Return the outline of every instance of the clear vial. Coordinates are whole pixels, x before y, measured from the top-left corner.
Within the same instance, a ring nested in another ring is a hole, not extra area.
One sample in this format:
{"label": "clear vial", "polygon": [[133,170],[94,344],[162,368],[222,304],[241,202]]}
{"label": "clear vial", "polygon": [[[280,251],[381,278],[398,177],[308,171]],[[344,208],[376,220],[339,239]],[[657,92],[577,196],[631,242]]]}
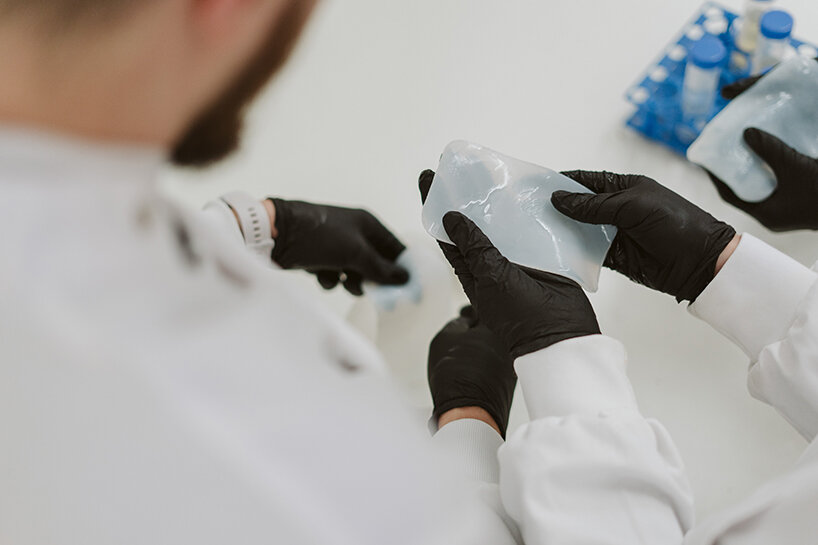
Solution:
{"label": "clear vial", "polygon": [[756,50],[760,28],[760,22],[765,13],[772,9],[775,0],[746,0],[744,11],[740,21],[741,26],[740,31],[736,39],[737,46],[743,51],[750,54]]}
{"label": "clear vial", "polygon": [[790,37],[792,33],[794,22],[793,17],[787,12],[781,10],[769,11],[762,17],[760,27],[760,35],[757,48],[753,57],[752,74],[759,74],[771,68],[786,58],[790,49]]}
{"label": "clear vial", "polygon": [[683,85],[682,103],[683,113],[687,119],[699,119],[709,117],[713,109],[719,88],[719,84],[722,71],[727,55],[727,50],[722,41],[714,36],[706,35],[692,46],[688,58]]}

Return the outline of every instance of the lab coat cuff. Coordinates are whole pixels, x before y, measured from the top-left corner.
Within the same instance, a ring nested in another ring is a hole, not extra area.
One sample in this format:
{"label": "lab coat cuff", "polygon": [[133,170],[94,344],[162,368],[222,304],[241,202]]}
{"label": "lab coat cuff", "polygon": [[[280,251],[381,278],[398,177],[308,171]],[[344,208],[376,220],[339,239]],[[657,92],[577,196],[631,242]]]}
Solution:
{"label": "lab coat cuff", "polygon": [[638,410],[634,393],[626,373],[626,357],[624,347],[617,340],[601,335],[593,335],[563,341],[542,350],[518,358],[515,362],[515,369],[518,375],[529,414],[532,419],[567,416],[576,414],[595,415],[623,410]]}
{"label": "lab coat cuff", "polygon": [[818,277],[816,273],[751,235],[743,234],[740,242],[735,251],[715,278],[694,303],[688,307],[692,314],[706,322],[742,349],[752,361],[756,361],[763,348],[784,338],[793,322],[798,308]]}
{"label": "lab coat cuff", "polygon": [[236,246],[244,246],[245,242],[239,225],[233,213],[228,205],[222,200],[208,202],[203,208],[202,213],[205,221],[218,231],[227,235],[232,243]]}
{"label": "lab coat cuff", "polygon": [[484,422],[473,419],[461,419],[449,423],[442,427],[434,436],[435,443],[452,457],[455,463],[465,471],[468,476],[476,481],[491,483],[499,483],[499,468],[497,454],[499,447],[503,444],[503,440],[496,430]]}

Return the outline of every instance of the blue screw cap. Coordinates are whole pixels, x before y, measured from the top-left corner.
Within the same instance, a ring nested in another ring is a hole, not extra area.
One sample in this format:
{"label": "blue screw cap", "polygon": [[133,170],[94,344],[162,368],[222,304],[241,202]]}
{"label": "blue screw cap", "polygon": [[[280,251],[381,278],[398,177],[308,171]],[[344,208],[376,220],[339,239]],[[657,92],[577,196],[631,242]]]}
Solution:
{"label": "blue screw cap", "polygon": [[794,19],[788,12],[780,10],[775,10],[766,13],[761,20],[761,34],[770,39],[778,40],[788,38],[792,33],[794,23]]}
{"label": "blue screw cap", "polygon": [[707,35],[692,45],[690,52],[690,60],[694,65],[703,69],[710,69],[715,68],[723,64],[727,56],[727,50],[722,41],[718,38],[711,35]]}

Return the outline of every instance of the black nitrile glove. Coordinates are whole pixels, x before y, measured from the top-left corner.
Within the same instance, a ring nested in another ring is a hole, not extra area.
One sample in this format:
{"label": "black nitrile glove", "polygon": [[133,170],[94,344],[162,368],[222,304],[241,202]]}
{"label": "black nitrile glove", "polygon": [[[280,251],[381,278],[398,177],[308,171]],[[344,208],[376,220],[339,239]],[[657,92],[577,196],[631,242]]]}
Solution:
{"label": "black nitrile glove", "polygon": [[514,390],[517,380],[513,367],[513,359],[500,339],[480,322],[472,306],[462,308],[459,317],[448,323],[435,337],[430,344],[428,363],[428,380],[434,405],[434,417],[436,421],[445,412],[457,408],[476,406],[486,410],[500,429],[501,435],[505,437]]}
{"label": "black nitrile glove", "polygon": [[[732,100],[734,99],[749,89],[761,79],[766,76],[766,72],[763,74],[757,75],[745,78],[725,86],[722,88],[721,93],[722,97],[727,100]],[[818,58],[814,60],[818,61]]]}
{"label": "black nitrile glove", "polygon": [[321,205],[272,198],[276,214],[275,227],[278,233],[272,253],[272,260],[284,269],[302,269],[316,275],[319,282],[324,289],[333,289],[340,281],[351,294],[358,296],[362,295],[362,284],[364,280],[386,285],[403,285],[409,280],[408,271],[394,263],[406,247],[368,211]]}
{"label": "black nitrile glove", "polygon": [[[540,350],[563,340],[600,333],[594,310],[580,286],[565,277],[521,267],[508,261],[474,223],[460,213],[450,212],[443,217],[443,225],[454,245],[440,244],[445,256],[452,266],[467,296],[484,324],[502,339],[513,359]],[[419,182],[422,200],[426,198],[434,176],[428,169],[421,174]]]}
{"label": "black nitrile glove", "polygon": [[721,94],[724,99],[729,100],[733,100],[751,87],[767,74],[761,74],[742,79],[725,86],[721,90]]}
{"label": "black nitrile glove", "polygon": [[[708,171],[709,176],[723,200],[748,214],[772,231],[781,232],[802,229],[818,230],[818,215],[815,211],[818,207],[818,161],[795,150],[773,135],[756,128],[748,128],[744,133],[745,142],[755,153],[771,167],[777,179],[777,188],[771,196],[759,203],[750,203],[742,200],[720,179]],[[763,74],[740,80],[723,88],[721,94],[726,100],[732,100],[750,88],[767,74]]]}
{"label": "black nitrile glove", "polygon": [[768,229],[778,232],[806,229],[818,230],[818,161],[795,150],[773,135],[760,129],[749,128],[744,131],[745,142],[773,171],[777,180],[777,187],[766,200],[756,203],[747,202],[741,199],[719,178],[708,172],[722,199],[753,217]]}
{"label": "black nitrile glove", "polygon": [[619,228],[604,265],[623,274],[635,282],[676,297],[678,302],[685,300],[693,302],[714,278],[716,263],[721,253],[736,235],[735,230],[650,178],[637,175],[621,175],[605,172],[574,171],[562,173],[596,193],[586,194],[557,191],[552,196],[552,203],[560,212],[577,221],[594,224],[610,224]]}

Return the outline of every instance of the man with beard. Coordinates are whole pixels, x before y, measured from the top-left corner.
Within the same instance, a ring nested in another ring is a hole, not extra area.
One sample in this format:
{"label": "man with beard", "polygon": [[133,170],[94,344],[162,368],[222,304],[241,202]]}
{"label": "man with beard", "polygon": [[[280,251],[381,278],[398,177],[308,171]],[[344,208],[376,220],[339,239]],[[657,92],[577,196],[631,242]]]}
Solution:
{"label": "man with beard", "polygon": [[[405,283],[408,273],[393,263],[404,246],[366,212],[278,200],[257,202],[242,194],[229,195],[208,209],[223,230],[199,213],[181,210],[159,197],[154,180],[165,161],[202,166],[228,155],[237,145],[243,109],[285,60],[315,2],[307,0],[0,0],[0,120],[0,423],[0,543],[126,544],[299,543],[509,543],[510,533],[501,518],[470,503],[429,444],[428,435],[403,406],[375,351],[330,313],[294,289],[285,271],[269,268],[270,256],[282,268],[308,269],[327,289],[339,283],[358,295],[363,280],[392,284]],[[266,264],[245,249],[242,240],[268,260]]]}

